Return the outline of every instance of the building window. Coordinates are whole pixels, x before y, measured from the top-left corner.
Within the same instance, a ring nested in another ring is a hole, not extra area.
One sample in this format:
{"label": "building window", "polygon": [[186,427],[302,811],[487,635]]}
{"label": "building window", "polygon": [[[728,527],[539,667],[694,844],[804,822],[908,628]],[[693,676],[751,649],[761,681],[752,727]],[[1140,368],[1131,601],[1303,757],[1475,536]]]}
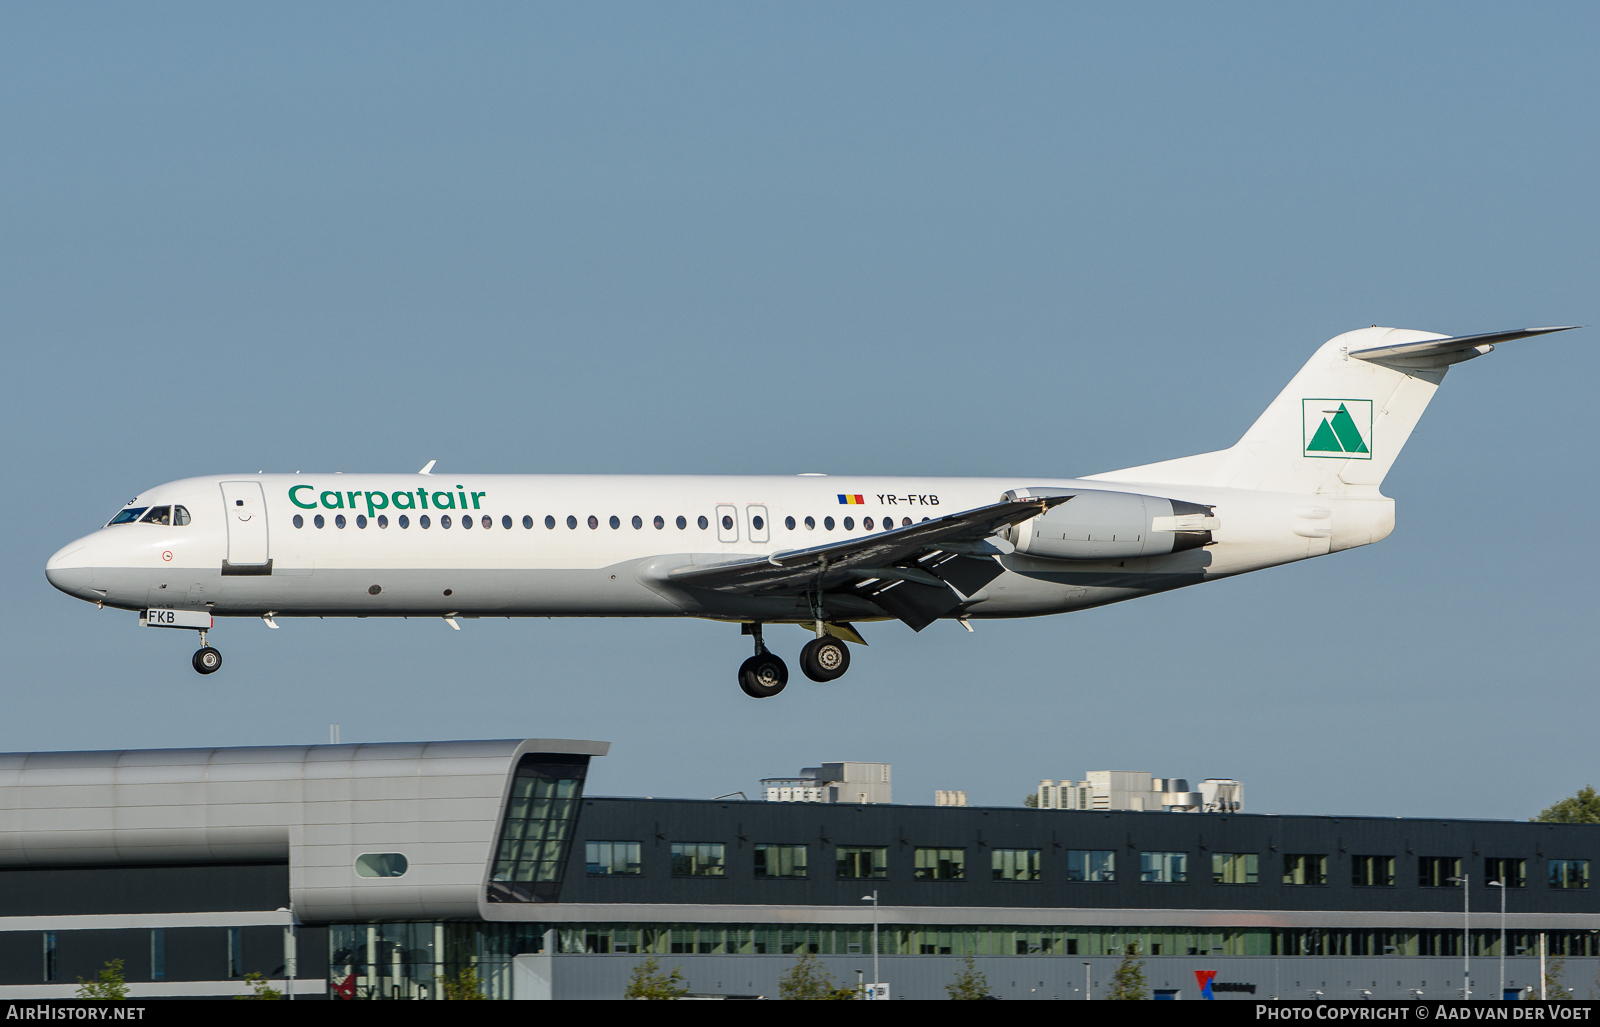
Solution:
{"label": "building window", "polygon": [[1115,881],[1115,852],[1111,850],[1068,850],[1067,855],[1067,879],[1071,881],[1103,883]]}
{"label": "building window", "polygon": [[837,877],[841,879],[883,879],[887,877],[887,847],[864,847],[838,846],[836,850]]}
{"label": "building window", "polygon": [[1572,860],[1550,860],[1548,865],[1549,871],[1549,887],[1559,889],[1587,889],[1589,885],[1589,860],[1574,859]]}
{"label": "building window", "polygon": [[244,965],[242,928],[233,927],[227,929],[227,972],[229,978],[241,978],[244,974]]}
{"label": "building window", "polygon": [[1526,887],[1526,860],[1519,858],[1486,858],[1484,862],[1484,883],[1499,881],[1502,887],[1520,889]]}
{"label": "building window", "polygon": [[757,844],[755,848],[755,877],[763,878],[803,879],[807,877],[807,845]]}
{"label": "building window", "polygon": [[674,877],[725,877],[725,847],[723,843],[682,843],[676,842],[671,845],[672,873]]}
{"label": "building window", "polygon": [[1253,885],[1258,883],[1259,856],[1255,853],[1214,853],[1212,857],[1213,884],[1246,884]]}
{"label": "building window", "polygon": [[1286,854],[1283,858],[1283,869],[1282,884],[1294,886],[1317,886],[1326,885],[1327,856],[1322,854]]}
{"label": "building window", "polygon": [[151,931],[150,942],[150,977],[152,981],[164,979],[165,971],[165,960],[164,929],[154,927]]}
{"label": "building window", "polygon": [[1356,887],[1390,887],[1394,885],[1394,857],[1382,855],[1357,855],[1352,858],[1352,885]]}
{"label": "building window", "polygon": [[641,845],[636,841],[587,841],[586,846],[586,873],[590,876],[637,876],[642,874]]}
{"label": "building window", "polygon": [[588,757],[546,753],[526,753],[519,760],[512,783],[488,887],[488,902],[557,901],[580,801]]}
{"label": "building window", "polygon": [[358,876],[365,878],[397,878],[405,875],[408,869],[408,860],[402,853],[366,853],[358,856],[355,862],[355,870]]}
{"label": "building window", "polygon": [[1141,883],[1185,883],[1187,878],[1187,852],[1142,852],[1140,856],[1141,860]]}
{"label": "building window", "polygon": [[56,980],[57,976],[56,943],[56,935],[54,931],[43,932],[42,945],[43,965],[43,980],[48,982]]}
{"label": "building window", "polygon": [[994,849],[992,853],[992,878],[997,881],[1038,881],[1041,876],[1041,849]]}
{"label": "building window", "polygon": [[914,877],[918,880],[965,880],[965,848],[920,848],[915,848]]}
{"label": "building window", "polygon": [[1461,860],[1457,857],[1420,857],[1418,860],[1419,882],[1420,887],[1459,887],[1460,881],[1449,880],[1453,878],[1459,878],[1461,873]]}

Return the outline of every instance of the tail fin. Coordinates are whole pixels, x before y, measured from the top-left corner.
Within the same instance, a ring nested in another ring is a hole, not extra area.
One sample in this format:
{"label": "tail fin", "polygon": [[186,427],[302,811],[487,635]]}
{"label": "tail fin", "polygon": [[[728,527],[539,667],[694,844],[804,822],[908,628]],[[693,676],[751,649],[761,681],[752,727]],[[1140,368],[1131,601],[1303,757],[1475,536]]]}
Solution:
{"label": "tail fin", "polygon": [[1375,490],[1392,465],[1451,365],[1486,354],[1498,343],[1580,326],[1563,326],[1454,337],[1406,329],[1369,328],[1346,333],[1325,342],[1233,448],[1091,476],[1091,480],[1199,485],[1306,494]]}

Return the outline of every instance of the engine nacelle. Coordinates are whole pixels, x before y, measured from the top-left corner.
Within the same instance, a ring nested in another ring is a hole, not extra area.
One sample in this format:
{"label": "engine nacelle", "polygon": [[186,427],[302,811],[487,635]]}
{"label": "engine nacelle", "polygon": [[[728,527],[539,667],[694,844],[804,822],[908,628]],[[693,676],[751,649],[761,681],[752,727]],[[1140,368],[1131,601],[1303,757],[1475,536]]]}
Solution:
{"label": "engine nacelle", "polygon": [[1068,560],[1115,560],[1162,555],[1200,547],[1212,542],[1211,529],[1218,526],[1212,507],[1176,500],[1130,493],[1054,488],[1015,489],[1005,494],[1008,499],[1067,496],[1072,498],[1042,515],[1007,529],[1003,537],[1014,545],[1017,552],[1038,558]]}

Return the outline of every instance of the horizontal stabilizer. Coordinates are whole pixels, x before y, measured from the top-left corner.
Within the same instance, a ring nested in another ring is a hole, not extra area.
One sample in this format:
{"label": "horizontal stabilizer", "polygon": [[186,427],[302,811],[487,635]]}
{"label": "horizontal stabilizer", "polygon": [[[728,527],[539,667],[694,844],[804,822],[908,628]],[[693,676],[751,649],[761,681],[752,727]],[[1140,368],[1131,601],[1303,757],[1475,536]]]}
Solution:
{"label": "horizontal stabilizer", "polygon": [[1496,344],[1557,332],[1575,329],[1584,326],[1556,326],[1552,327],[1532,328],[1396,344],[1351,351],[1348,355],[1353,358],[1371,361],[1414,360],[1445,356]]}

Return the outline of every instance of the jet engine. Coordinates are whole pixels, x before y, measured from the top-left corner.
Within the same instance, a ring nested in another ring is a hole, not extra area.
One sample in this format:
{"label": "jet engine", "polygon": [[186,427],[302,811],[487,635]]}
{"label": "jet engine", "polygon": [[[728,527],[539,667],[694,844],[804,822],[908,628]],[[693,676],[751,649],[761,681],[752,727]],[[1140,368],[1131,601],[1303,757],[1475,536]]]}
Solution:
{"label": "jet engine", "polygon": [[1054,488],[1028,488],[1005,492],[1005,499],[1070,496],[1069,500],[1030,520],[1007,528],[1001,536],[1014,545],[1017,552],[1040,558],[1066,560],[1116,560],[1163,555],[1198,548],[1212,542],[1211,530],[1219,526],[1212,507],[1176,500],[1130,493]]}

